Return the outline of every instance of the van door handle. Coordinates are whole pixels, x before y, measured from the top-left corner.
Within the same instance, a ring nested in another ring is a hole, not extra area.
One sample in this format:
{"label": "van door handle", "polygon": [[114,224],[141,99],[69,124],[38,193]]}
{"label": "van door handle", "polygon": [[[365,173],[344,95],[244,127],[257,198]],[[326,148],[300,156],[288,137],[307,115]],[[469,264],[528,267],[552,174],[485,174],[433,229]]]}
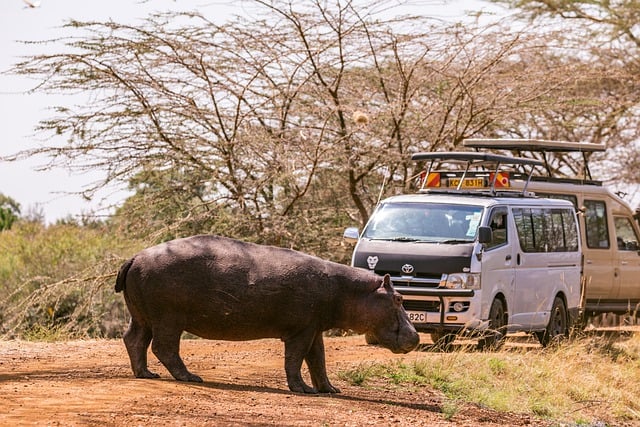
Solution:
{"label": "van door handle", "polygon": [[628,265],[628,262],[626,261],[621,261],[621,265]]}
{"label": "van door handle", "polygon": [[512,257],[510,254],[505,257],[505,261],[509,261],[513,258]]}
{"label": "van door handle", "polygon": [[588,264],[592,264],[593,262],[593,261],[588,259],[589,260],[584,261]]}

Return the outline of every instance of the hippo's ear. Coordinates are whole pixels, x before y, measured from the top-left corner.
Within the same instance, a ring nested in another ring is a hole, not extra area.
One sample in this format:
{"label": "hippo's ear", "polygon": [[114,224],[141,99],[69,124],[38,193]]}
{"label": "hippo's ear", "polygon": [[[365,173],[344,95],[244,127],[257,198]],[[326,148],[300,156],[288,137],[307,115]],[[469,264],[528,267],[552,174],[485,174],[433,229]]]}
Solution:
{"label": "hippo's ear", "polygon": [[388,291],[393,291],[393,288],[389,273],[384,275],[382,286]]}

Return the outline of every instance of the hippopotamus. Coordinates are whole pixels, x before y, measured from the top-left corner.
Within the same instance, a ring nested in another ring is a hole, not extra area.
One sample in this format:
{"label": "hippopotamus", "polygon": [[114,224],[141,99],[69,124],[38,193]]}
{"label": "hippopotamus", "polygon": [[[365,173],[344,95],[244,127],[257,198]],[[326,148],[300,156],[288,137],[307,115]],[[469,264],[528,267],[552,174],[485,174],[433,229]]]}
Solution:
{"label": "hippopotamus", "polygon": [[[176,380],[202,383],[201,377],[189,372],[179,354],[180,339],[183,331],[208,339],[236,341],[279,337],[284,343],[285,372],[289,390],[301,393],[339,393],[338,389],[330,383],[326,371],[323,332],[332,329],[352,330],[375,338],[378,343],[396,353],[406,353],[416,348],[420,338],[403,308],[402,297],[394,288],[388,275],[382,277],[368,271],[329,261],[294,250],[245,242],[213,235],[201,235],[169,241],[143,250],[124,263],[117,274],[115,292],[123,291],[126,304],[131,315],[131,321],[123,337],[134,375],[139,378],[155,378],[160,377],[147,368],[147,354],[150,343],[155,355]],[[303,359],[307,364],[313,387],[302,380],[301,369]]]}

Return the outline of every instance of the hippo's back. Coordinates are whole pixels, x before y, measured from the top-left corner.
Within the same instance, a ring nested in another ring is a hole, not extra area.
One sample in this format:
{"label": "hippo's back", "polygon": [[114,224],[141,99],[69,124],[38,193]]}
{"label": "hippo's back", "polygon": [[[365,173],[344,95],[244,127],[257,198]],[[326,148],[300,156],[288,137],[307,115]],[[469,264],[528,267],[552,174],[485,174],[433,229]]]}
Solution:
{"label": "hippo's back", "polygon": [[289,249],[254,244],[214,235],[200,235],[171,241],[145,249],[135,256],[132,270],[137,269],[148,278],[154,277],[159,282],[169,282],[176,285],[176,278],[189,281],[189,286],[196,286],[200,283],[215,282],[234,282],[235,286],[267,284],[276,276],[280,281],[289,277],[297,280],[301,278],[326,274],[327,261]]}

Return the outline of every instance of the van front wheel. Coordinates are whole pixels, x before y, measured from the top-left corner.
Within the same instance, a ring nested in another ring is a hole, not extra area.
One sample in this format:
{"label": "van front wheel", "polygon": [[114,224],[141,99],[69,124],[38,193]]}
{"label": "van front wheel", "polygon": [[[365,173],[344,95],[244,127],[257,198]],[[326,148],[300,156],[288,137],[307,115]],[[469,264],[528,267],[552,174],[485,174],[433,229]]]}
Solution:
{"label": "van front wheel", "polygon": [[485,334],[485,335],[478,340],[478,348],[482,350],[498,350],[504,343],[506,332],[506,315],[504,306],[501,300],[495,298],[491,306],[489,314],[489,330]]}
{"label": "van front wheel", "polygon": [[566,337],[568,333],[567,311],[564,302],[561,298],[556,297],[553,304],[548,325],[544,331],[539,331],[535,333],[541,345],[545,347],[554,342],[556,342]]}

